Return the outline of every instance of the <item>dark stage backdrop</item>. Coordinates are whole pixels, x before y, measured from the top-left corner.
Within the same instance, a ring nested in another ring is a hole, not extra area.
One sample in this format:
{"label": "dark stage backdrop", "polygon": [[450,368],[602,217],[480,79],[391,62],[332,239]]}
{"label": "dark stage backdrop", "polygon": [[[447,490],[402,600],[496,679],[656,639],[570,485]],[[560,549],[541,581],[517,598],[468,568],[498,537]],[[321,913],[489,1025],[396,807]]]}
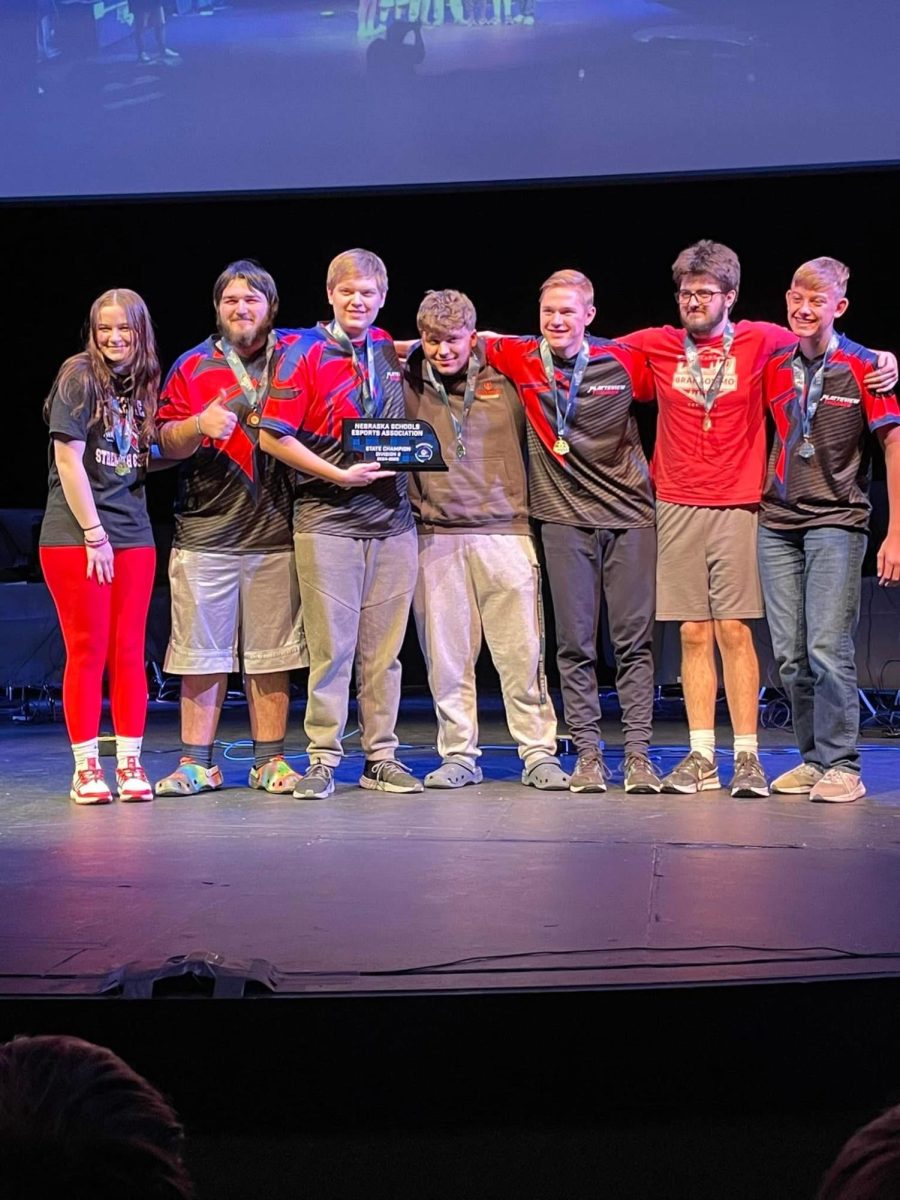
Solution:
{"label": "dark stage backdrop", "polygon": [[[598,314],[593,331],[609,336],[675,317],[670,265],[680,248],[705,235],[729,243],[740,255],[745,273],[736,315],[784,319],[784,294],[794,267],[806,258],[831,253],[851,265],[850,308],[842,326],[855,339],[878,348],[900,349],[900,247],[895,232],[900,202],[900,168],[834,173],[687,179],[423,191],[394,191],[67,203],[27,203],[0,205],[0,239],[5,267],[4,398],[7,428],[0,479],[0,507],[42,506],[46,487],[46,437],[39,410],[61,359],[79,348],[83,322],[93,297],[112,285],[136,287],[151,307],[165,364],[212,331],[211,287],[218,272],[232,257],[255,256],[275,275],[281,294],[280,324],[305,326],[326,315],[324,279],[327,262],[338,251],[358,244],[375,249],[387,262],[391,287],[379,322],[396,336],[413,336],[415,310],[426,288],[460,287],[474,298],[482,327],[521,332],[535,330],[539,284],[555,267],[574,266],[586,271],[596,284]],[[154,516],[171,515],[172,471],[154,477],[149,488]]]}

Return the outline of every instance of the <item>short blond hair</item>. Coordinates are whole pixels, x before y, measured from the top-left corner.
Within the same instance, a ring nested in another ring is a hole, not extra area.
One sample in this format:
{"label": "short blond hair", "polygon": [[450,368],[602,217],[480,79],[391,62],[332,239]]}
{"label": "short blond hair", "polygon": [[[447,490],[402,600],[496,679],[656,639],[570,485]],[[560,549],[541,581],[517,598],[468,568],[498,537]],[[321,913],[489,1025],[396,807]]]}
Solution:
{"label": "short blond hair", "polygon": [[791,286],[799,286],[811,289],[834,288],[839,297],[845,297],[850,271],[845,264],[833,258],[823,256],[803,263],[795,270]]}
{"label": "short blond hair", "polygon": [[476,312],[473,302],[463,293],[452,288],[442,290],[429,290],[420,304],[417,314],[416,321],[419,332],[423,333],[427,330],[434,333],[443,334],[451,333],[461,329],[470,331],[475,329],[477,320]]}
{"label": "short blond hair", "polygon": [[334,257],[329,265],[326,278],[326,289],[331,292],[342,279],[354,276],[365,278],[374,278],[381,292],[386,293],[388,288],[388,279],[385,264],[377,254],[360,248],[355,248],[342,252]]}
{"label": "short blond hair", "polygon": [[549,288],[563,288],[574,289],[580,293],[587,307],[591,307],[594,303],[594,288],[589,278],[583,273],[574,269],[562,269],[555,272],[542,283],[540,290],[540,298]]}

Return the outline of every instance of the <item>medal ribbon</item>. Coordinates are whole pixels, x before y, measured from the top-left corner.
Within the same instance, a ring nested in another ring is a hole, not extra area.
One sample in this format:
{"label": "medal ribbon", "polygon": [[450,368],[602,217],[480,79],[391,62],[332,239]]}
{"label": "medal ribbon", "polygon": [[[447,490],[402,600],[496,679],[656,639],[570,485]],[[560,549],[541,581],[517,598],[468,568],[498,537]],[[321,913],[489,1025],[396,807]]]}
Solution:
{"label": "medal ribbon", "polygon": [[123,397],[112,395],[109,400],[109,406],[113,416],[112,429],[115,445],[121,459],[131,450],[132,433],[131,406]]}
{"label": "medal ribbon", "polygon": [[840,341],[836,333],[831,337],[820,364],[811,375],[798,347],[791,360],[791,367],[795,392],[800,409],[803,441],[807,443],[811,441],[812,423],[823,393],[825,372],[829,356],[833,353]]}
{"label": "medal ribbon", "polygon": [[684,335],[684,346],[685,356],[691,377],[703,399],[703,406],[706,417],[710,413],[721,389],[728,358],[734,339],[734,327],[729,321],[724,327],[722,348],[723,358],[718,370],[709,387],[705,388],[698,349],[687,330]]}
{"label": "medal ribbon", "polygon": [[365,340],[366,370],[362,368],[356,349],[346,332],[335,319],[328,327],[328,330],[345,351],[351,355],[361,388],[362,407],[367,417],[375,416],[380,407],[381,395],[380,381],[375,370],[373,345],[370,333],[366,331]]}
{"label": "medal ribbon", "polygon": [[434,370],[430,361],[425,359],[425,372],[429,381],[448,411],[456,437],[458,458],[465,456],[464,433],[469,412],[475,399],[475,383],[482,364],[475,351],[470,354],[466,378],[461,422],[456,416],[451,407],[448,393],[440,374]]}
{"label": "medal ribbon", "polygon": [[274,331],[269,333],[266,345],[266,356],[264,368],[261,374],[258,386],[254,387],[246,370],[244,363],[234,348],[224,337],[220,339],[218,345],[234,375],[252,412],[259,412],[268,389],[269,377],[276,340]]}
{"label": "medal ribbon", "polygon": [[577,405],[577,396],[589,360],[589,346],[587,340],[583,341],[574,364],[569,385],[565,411],[561,412],[559,400],[559,391],[556,379],[556,371],[550,347],[545,338],[542,338],[540,344],[540,354],[547,382],[551,389],[556,413],[556,423],[558,439],[564,440]]}

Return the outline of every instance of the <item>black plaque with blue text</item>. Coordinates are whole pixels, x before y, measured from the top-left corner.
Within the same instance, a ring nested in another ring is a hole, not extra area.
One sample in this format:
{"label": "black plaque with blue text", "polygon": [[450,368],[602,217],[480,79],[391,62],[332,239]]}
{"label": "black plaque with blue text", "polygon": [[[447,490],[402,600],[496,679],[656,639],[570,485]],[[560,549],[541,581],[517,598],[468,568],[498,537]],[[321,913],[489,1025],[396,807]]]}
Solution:
{"label": "black plaque with blue text", "polygon": [[402,471],[444,471],[449,470],[442,457],[439,441],[433,427],[427,421],[396,418],[343,418],[342,445],[345,453],[358,455],[363,461],[380,463],[387,469]]}

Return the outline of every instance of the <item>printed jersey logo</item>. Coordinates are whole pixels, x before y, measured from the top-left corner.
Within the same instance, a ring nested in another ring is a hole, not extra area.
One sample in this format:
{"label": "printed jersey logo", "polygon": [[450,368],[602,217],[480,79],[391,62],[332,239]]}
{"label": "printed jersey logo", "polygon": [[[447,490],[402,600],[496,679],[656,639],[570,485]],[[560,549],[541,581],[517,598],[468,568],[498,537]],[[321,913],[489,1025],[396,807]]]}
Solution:
{"label": "printed jersey logo", "polygon": [[625,390],[625,385],[603,384],[598,383],[589,386],[586,390],[588,395],[617,395]]}
{"label": "printed jersey logo", "polygon": [[[672,383],[674,389],[697,403],[703,403],[703,397],[698,389],[685,359],[681,358],[676,366]],[[714,381],[722,362],[721,350],[701,347],[699,351],[700,366],[704,389],[708,390]],[[736,391],[738,384],[735,355],[730,355],[726,362],[719,394],[721,396]]]}
{"label": "printed jersey logo", "polygon": [[384,372],[386,381],[391,382],[400,382],[402,377],[401,371],[393,369],[389,369]]}
{"label": "printed jersey logo", "polygon": [[476,391],[476,397],[480,399],[496,399],[500,394],[500,389],[493,381],[487,381],[477,386]]}
{"label": "printed jersey logo", "polygon": [[820,404],[839,407],[849,407],[858,406],[860,402],[860,397],[845,396],[841,396],[829,394],[823,394],[820,401]]}

